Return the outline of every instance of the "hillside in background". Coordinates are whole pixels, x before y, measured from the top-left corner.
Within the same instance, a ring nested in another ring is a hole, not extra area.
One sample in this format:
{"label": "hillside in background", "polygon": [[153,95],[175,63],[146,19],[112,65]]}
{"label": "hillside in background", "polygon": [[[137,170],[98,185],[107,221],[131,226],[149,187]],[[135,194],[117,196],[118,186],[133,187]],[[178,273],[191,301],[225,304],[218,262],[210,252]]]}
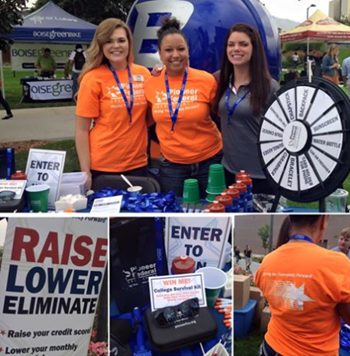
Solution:
{"label": "hillside in background", "polygon": [[287,31],[297,26],[300,23],[290,20],[286,19],[282,19],[272,16],[272,17],[276,24],[277,28],[281,28],[283,32],[284,31]]}

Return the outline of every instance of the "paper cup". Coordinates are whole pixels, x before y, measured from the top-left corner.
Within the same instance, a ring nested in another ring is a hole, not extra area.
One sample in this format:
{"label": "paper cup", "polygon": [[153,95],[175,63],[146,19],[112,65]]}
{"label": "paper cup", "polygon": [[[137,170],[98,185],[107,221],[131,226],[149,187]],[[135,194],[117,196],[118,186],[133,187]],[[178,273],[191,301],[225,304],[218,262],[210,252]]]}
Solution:
{"label": "paper cup", "polygon": [[197,179],[186,179],[184,182],[183,194],[183,198],[182,202],[185,203],[191,203],[196,204],[200,202],[199,186],[198,181]]}
{"label": "paper cup", "polygon": [[33,212],[47,212],[48,210],[48,201],[50,186],[46,184],[41,184],[43,185],[36,185],[30,186],[26,188],[27,195],[30,207]]}
{"label": "paper cup", "polygon": [[207,304],[208,307],[211,308],[215,305],[216,300],[219,296],[221,291],[225,286],[228,281],[227,274],[220,269],[215,267],[204,267],[197,270],[196,269],[196,273],[203,273],[204,279]]}
{"label": "paper cup", "polygon": [[135,186],[127,188],[127,191],[131,193],[131,195],[137,195],[141,193],[143,188],[140,186]]}

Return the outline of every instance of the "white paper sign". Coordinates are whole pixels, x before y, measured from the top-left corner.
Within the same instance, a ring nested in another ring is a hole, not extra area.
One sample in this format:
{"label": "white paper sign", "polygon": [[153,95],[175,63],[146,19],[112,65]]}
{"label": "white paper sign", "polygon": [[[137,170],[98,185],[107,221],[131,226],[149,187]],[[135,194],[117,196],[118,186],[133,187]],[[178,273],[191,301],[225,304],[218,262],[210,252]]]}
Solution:
{"label": "white paper sign", "polygon": [[30,149],[27,162],[26,171],[28,181],[27,186],[42,184],[46,184],[50,185],[48,208],[54,210],[55,208],[55,201],[59,200],[59,194],[61,181],[64,167],[66,152],[64,151]]}
{"label": "white paper sign", "polygon": [[87,354],[95,314],[102,285],[108,251],[108,218],[85,218],[9,218],[7,230],[0,276],[0,339],[1,355],[34,356],[82,356]]}
{"label": "white paper sign", "polygon": [[168,217],[166,221],[165,241],[166,247],[166,253],[168,261],[168,267],[170,272],[173,259],[178,256],[185,255],[192,257],[196,262],[196,269],[207,266],[223,268],[226,262],[225,255],[225,248],[231,228],[231,218],[225,217],[195,217]]}
{"label": "white paper sign", "polygon": [[16,193],[15,197],[13,198],[16,200],[21,199],[22,196],[27,182],[26,180],[0,180],[0,191],[11,191]]}
{"label": "white paper sign", "polygon": [[94,199],[93,205],[91,209],[91,213],[103,213],[110,214],[119,213],[121,208],[122,196],[115,196],[111,197]]}
{"label": "white paper sign", "polygon": [[73,80],[45,80],[41,81],[30,81],[25,84],[29,86],[29,95],[32,100],[43,100],[41,101],[50,100],[57,100],[72,99],[73,94],[73,90],[72,88],[73,84]]}
{"label": "white paper sign", "polygon": [[202,273],[194,273],[190,274],[185,274],[170,276],[149,277],[149,283],[151,302],[151,309],[154,311],[160,308],[177,305],[186,300],[197,297],[199,301],[199,306],[206,306],[206,302],[204,282],[204,278]]}

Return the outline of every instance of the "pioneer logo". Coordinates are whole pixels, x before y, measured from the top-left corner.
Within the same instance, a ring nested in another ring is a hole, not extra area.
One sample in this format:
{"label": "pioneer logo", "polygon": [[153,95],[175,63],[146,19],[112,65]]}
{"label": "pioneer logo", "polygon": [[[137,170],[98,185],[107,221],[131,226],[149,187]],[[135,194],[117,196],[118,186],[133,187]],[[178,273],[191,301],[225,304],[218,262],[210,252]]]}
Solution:
{"label": "pioneer logo", "polygon": [[293,126],[291,132],[289,139],[289,145],[290,147],[294,147],[296,142],[300,141],[299,140],[301,128],[296,126]]}

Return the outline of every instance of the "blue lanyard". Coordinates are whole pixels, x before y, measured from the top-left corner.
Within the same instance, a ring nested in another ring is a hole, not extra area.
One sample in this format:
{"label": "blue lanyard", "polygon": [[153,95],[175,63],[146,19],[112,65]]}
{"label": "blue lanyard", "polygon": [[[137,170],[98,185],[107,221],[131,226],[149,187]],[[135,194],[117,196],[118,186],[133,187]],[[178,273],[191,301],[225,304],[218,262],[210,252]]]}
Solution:
{"label": "blue lanyard", "polygon": [[130,93],[130,106],[124,90],[117,74],[114,68],[110,65],[108,65],[109,68],[112,72],[119,89],[121,93],[127,109],[129,116],[129,123],[131,126],[132,122],[132,111],[134,103],[134,97],[132,80],[131,71],[129,66],[127,66],[129,83]]}
{"label": "blue lanyard", "polygon": [[9,180],[11,179],[11,172],[13,156],[13,149],[11,148],[7,148],[7,170],[6,179]]}
{"label": "blue lanyard", "polygon": [[226,93],[225,103],[228,115],[228,125],[230,128],[231,124],[231,118],[233,115],[238,105],[242,102],[249,92],[248,90],[242,97],[238,97],[238,94],[237,96],[238,100],[233,104],[231,108],[229,106],[229,100],[231,89],[232,88],[228,87]]}
{"label": "blue lanyard", "polygon": [[306,241],[311,243],[315,243],[311,238],[305,235],[301,234],[290,235],[290,240],[301,240]]}
{"label": "blue lanyard", "polygon": [[174,113],[173,110],[170,92],[169,86],[169,82],[167,73],[165,70],[165,80],[167,96],[169,111],[172,123],[171,133],[172,132],[173,134],[179,111],[184,93],[187,80],[188,72],[187,66],[185,69],[183,81],[182,83],[180,92],[177,105]]}

